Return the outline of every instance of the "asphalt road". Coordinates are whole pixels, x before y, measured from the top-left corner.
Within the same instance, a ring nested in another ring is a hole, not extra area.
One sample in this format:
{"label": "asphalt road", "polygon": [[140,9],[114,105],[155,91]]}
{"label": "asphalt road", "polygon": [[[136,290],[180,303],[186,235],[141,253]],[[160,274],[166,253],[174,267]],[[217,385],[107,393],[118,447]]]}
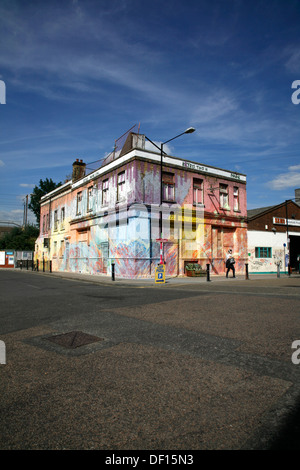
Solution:
{"label": "asphalt road", "polygon": [[138,282],[125,281],[111,282],[106,279],[87,276],[61,276],[28,271],[2,270],[0,274],[0,339],[6,345],[6,364],[0,364],[0,450],[23,449],[59,450],[63,449],[132,450],[171,450],[175,451],[259,449],[298,449],[300,434],[300,365],[292,363],[292,343],[300,338],[299,306],[300,302],[300,277],[264,277],[252,279],[215,279],[211,282],[175,279],[157,287],[152,281]]}

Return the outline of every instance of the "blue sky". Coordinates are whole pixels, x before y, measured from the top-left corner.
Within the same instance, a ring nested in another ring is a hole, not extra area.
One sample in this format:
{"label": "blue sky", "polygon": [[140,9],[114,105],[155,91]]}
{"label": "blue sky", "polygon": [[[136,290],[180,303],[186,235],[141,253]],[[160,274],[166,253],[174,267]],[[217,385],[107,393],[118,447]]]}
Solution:
{"label": "blue sky", "polygon": [[88,163],[102,158],[113,149],[115,140],[135,124],[140,124],[140,131],[156,142],[166,141],[193,125],[195,133],[183,136],[170,143],[169,150],[174,156],[247,174],[248,209],[276,204],[295,197],[294,190],[300,187],[300,106],[292,103],[292,83],[300,78],[300,0],[171,0],[164,2],[153,0],[78,0],[42,1],[0,0],[0,78],[6,85],[6,104],[0,104],[0,221],[23,222],[24,198],[41,179],[50,178],[57,182],[64,181],[70,174],[74,159],[79,158]]}

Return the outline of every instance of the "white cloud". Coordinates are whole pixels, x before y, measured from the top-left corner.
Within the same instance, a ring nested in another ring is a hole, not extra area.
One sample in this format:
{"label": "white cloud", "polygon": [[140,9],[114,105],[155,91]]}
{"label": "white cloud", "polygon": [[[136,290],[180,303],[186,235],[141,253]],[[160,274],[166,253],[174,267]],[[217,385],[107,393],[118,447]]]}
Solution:
{"label": "white cloud", "polygon": [[[159,150],[161,146],[161,142],[153,141],[153,143],[157,146],[152,145],[151,142],[150,142],[146,140],[145,143],[145,148],[152,151],[160,153],[159,152]],[[173,149],[170,145],[166,144],[163,146],[163,150],[166,154],[171,155],[173,150]]]}
{"label": "white cloud", "polygon": [[34,184],[20,183],[19,186],[22,187],[27,187],[31,188],[35,186]]}
{"label": "white cloud", "polygon": [[5,164],[1,159],[0,162],[0,167],[4,166]]}
{"label": "white cloud", "polygon": [[293,187],[296,188],[300,187],[300,165],[289,166],[287,172],[280,174],[274,179],[265,184],[270,188],[274,190],[280,190]]}

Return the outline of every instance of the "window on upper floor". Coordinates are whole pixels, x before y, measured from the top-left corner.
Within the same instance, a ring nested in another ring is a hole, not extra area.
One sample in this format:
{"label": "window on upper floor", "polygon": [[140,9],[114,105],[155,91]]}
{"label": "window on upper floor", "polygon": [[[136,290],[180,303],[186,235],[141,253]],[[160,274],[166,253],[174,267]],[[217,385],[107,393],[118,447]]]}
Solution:
{"label": "window on upper floor", "polygon": [[61,228],[64,228],[65,216],[65,207],[62,207],[61,210]]}
{"label": "window on upper floor", "polygon": [[234,205],[233,207],[234,211],[239,211],[239,189],[238,187],[234,187],[233,190]]}
{"label": "window on upper floor", "polygon": [[229,209],[229,200],[228,189],[228,185],[224,184],[220,184],[219,188],[220,194],[220,207],[224,209]]}
{"label": "window on upper floor", "polygon": [[108,205],[108,198],[109,184],[108,186],[109,180],[107,179],[103,181],[102,186],[102,205]]}
{"label": "window on upper floor", "polygon": [[117,193],[117,202],[119,202],[125,199],[125,171],[122,171],[122,172],[118,174]]}
{"label": "window on upper floor", "polygon": [[93,205],[93,186],[91,186],[88,188],[87,195],[87,210],[88,212],[92,211]]}
{"label": "window on upper floor", "polygon": [[54,230],[58,230],[58,210],[55,210],[54,213]]}
{"label": "window on upper floor", "polygon": [[203,204],[203,180],[197,178],[193,178],[193,203],[194,205]]}
{"label": "window on upper floor", "polygon": [[77,193],[77,199],[76,214],[79,215],[82,213],[82,192],[78,192],[80,193]]}
{"label": "window on upper floor", "polygon": [[175,182],[174,173],[164,172],[162,174],[162,195],[163,201],[168,202],[174,202],[175,200]]}

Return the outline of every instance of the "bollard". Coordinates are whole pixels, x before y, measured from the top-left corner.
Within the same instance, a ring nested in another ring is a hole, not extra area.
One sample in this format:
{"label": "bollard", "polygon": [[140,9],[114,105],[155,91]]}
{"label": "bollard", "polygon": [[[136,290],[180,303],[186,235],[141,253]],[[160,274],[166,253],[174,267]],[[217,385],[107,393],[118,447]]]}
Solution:
{"label": "bollard", "polygon": [[45,272],[45,261],[43,257],[43,272]]}
{"label": "bollard", "polygon": [[36,264],[36,269],[38,273],[39,271],[39,259],[37,259]]}
{"label": "bollard", "polygon": [[280,278],[280,264],[277,264],[277,278]]}
{"label": "bollard", "polygon": [[246,269],[245,278],[247,280],[249,280],[248,267],[248,263],[245,263],[245,271]]}
{"label": "bollard", "polygon": [[28,258],[26,261],[26,268],[28,271],[28,266],[29,266],[28,262]]}
{"label": "bollard", "polygon": [[50,273],[52,273],[52,260],[50,260]]}
{"label": "bollard", "polygon": [[22,259],[20,262],[20,268],[22,271]]}
{"label": "bollard", "polygon": [[112,281],[115,281],[115,264],[113,263],[111,264],[112,274]]}
{"label": "bollard", "polygon": [[210,265],[209,264],[205,265],[207,266],[207,282],[210,282]]}

